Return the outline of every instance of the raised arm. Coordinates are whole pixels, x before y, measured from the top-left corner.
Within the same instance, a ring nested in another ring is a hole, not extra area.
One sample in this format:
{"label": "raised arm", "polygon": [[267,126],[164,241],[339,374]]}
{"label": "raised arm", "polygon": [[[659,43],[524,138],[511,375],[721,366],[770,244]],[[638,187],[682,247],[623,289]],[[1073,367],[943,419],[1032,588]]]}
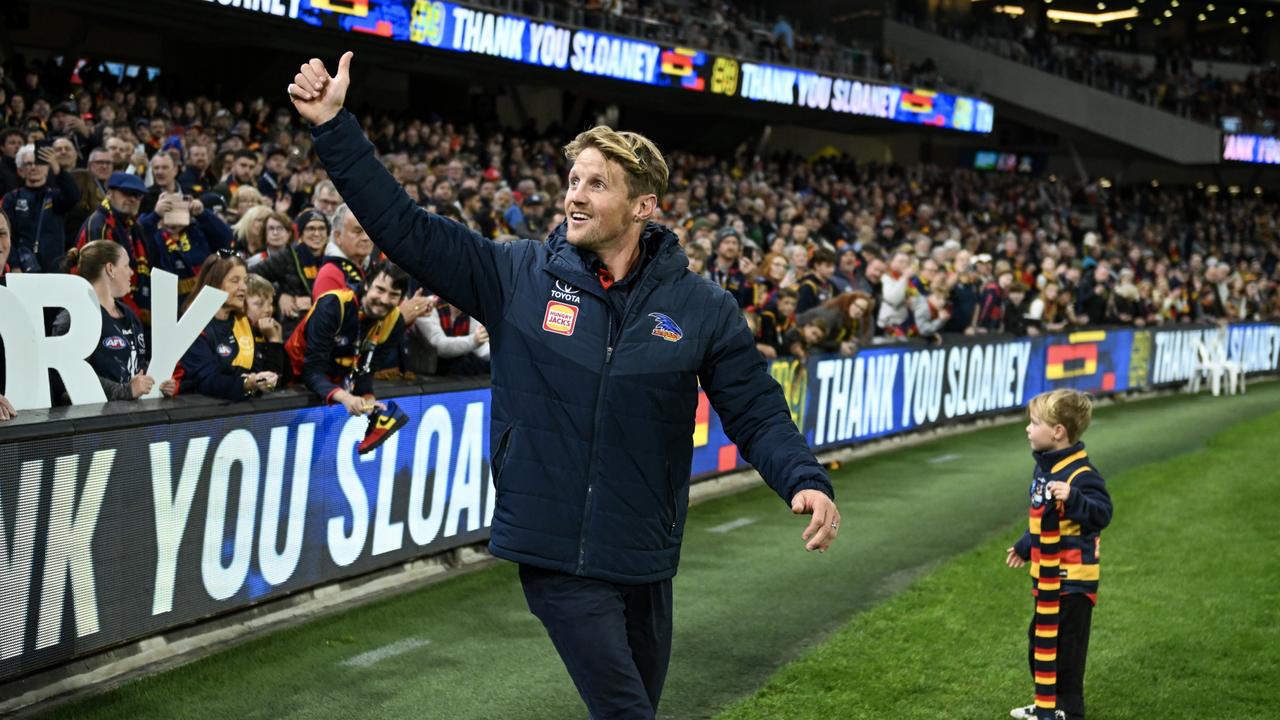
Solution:
{"label": "raised arm", "polygon": [[511,288],[517,253],[510,244],[499,245],[458,224],[420,209],[375,156],[374,147],[359,126],[354,116],[342,108],[350,81],[351,52],[342,55],[336,76],[330,76],[318,58],[302,66],[288,90],[298,112],[312,124],[316,151],[344,201],[379,248],[426,287],[487,325],[496,324]]}

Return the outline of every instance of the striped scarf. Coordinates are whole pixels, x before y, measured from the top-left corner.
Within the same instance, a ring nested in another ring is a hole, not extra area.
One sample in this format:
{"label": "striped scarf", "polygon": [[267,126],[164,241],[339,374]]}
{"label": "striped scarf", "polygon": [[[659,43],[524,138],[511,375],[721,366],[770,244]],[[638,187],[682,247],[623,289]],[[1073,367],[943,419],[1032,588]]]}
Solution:
{"label": "striped scarf", "polygon": [[1032,518],[1039,516],[1040,532],[1034,538],[1039,560],[1039,575],[1035,577],[1034,650],[1034,669],[1036,718],[1054,720],[1056,707],[1057,653],[1061,588],[1059,547],[1060,539],[1059,527],[1060,505],[1048,496],[1047,490],[1042,490],[1045,499],[1031,511]]}

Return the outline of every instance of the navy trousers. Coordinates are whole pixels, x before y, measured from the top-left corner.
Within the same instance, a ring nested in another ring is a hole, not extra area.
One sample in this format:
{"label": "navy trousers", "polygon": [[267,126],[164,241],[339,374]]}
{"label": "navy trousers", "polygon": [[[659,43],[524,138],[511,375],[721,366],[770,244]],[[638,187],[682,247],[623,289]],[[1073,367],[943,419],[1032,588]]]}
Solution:
{"label": "navy trousers", "polygon": [[590,713],[591,720],[654,720],[669,664],[672,630],[672,584],[670,579],[639,585],[626,585],[521,565],[519,573],[529,609],[543,624]]}
{"label": "navy trousers", "polygon": [[[1058,634],[1057,671],[1057,709],[1062,711],[1068,720],[1085,720],[1084,680],[1093,605],[1086,595],[1071,593],[1061,595]],[[1028,660],[1034,683],[1034,671],[1035,627],[1033,618],[1028,629],[1029,646],[1028,651]]]}

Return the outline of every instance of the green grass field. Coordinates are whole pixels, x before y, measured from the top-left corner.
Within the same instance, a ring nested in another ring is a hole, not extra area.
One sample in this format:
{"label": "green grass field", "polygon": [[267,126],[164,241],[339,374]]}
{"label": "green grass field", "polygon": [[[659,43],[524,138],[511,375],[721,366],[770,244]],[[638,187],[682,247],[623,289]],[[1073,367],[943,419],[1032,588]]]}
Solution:
{"label": "green grass field", "polygon": [[[1280,672],[1280,568],[1276,550],[1280,529],[1268,499],[1277,488],[1272,448],[1280,432],[1280,413],[1232,426],[1210,440],[1208,448],[1116,474],[1109,483],[1116,509],[1114,525],[1104,533],[1100,603],[1095,609],[1086,692],[1090,718],[1221,718],[1266,716]],[[1030,613],[1026,571],[1006,569],[1000,560],[1021,529],[1013,529],[954,560],[883,605],[858,616],[825,643],[776,674],[765,687],[720,716],[721,720],[768,718],[999,718],[1012,706],[1029,703],[1031,686],[1026,670],[1025,629]]]}
{"label": "green grass field", "polygon": [[[1024,518],[1030,462],[1021,425],[1006,425],[881,454],[849,464],[834,479],[845,520],[839,544],[828,554],[805,554],[799,535],[805,525],[764,487],[700,505],[691,511],[680,574],[675,581],[676,631],[672,663],[660,718],[998,718],[1029,697],[1023,642],[1029,604],[1026,573],[1002,567],[1002,553]],[[1262,716],[1280,665],[1280,575],[1275,548],[1280,532],[1268,509],[1275,476],[1267,455],[1280,431],[1280,383],[1258,383],[1243,398],[1172,397],[1102,408],[1085,438],[1116,499],[1116,524],[1104,534],[1102,594],[1090,654],[1089,698],[1092,718]],[[257,639],[201,660],[52,710],[41,717],[78,718],[585,718],[586,712],[538,623],[527,613],[512,565],[500,565]],[[390,646],[401,651],[369,664],[352,666],[352,658]]]}

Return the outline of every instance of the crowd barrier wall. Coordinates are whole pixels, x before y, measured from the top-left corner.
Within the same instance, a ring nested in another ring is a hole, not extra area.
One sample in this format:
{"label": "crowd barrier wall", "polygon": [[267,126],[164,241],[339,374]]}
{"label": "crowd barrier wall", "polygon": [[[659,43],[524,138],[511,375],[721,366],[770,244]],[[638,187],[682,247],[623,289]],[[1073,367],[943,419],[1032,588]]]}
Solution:
{"label": "crowd barrier wall", "polygon": [[[420,386],[396,400],[413,421],[376,452],[362,457],[354,452],[367,424],[336,407],[300,407],[243,413],[242,406],[206,405],[203,418],[170,414],[168,421],[139,425],[125,417],[69,433],[64,427],[41,437],[30,424],[23,432],[0,437],[0,683],[138,639],[246,608],[253,604],[486,539],[495,501],[488,470],[490,401],[487,386],[432,390]],[[1275,372],[1280,366],[1280,324],[1241,324],[1221,333],[1217,327],[1094,330],[1042,337],[977,337],[936,345],[875,346],[850,357],[830,356],[772,361],[770,371],[784,389],[794,419],[814,449],[826,449],[1021,407],[1040,391],[1065,386],[1105,394],[1185,384],[1195,366],[1197,340],[1225,344],[1227,355],[1251,373]],[[697,408],[692,473],[698,479],[744,466],[743,462],[703,395]]]}

